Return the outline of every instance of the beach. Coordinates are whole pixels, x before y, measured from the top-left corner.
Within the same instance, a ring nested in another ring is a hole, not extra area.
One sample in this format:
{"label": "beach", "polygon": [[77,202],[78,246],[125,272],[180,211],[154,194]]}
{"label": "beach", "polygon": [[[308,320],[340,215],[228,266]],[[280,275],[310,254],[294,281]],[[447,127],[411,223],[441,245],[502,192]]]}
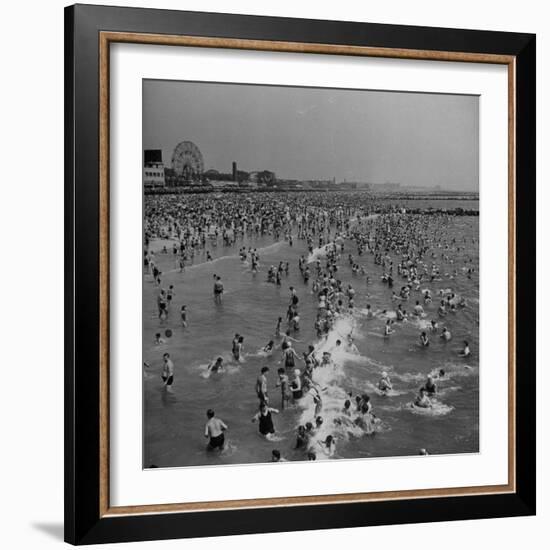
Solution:
{"label": "beach", "polygon": [[[315,420],[315,390],[281,410],[281,390],[276,386],[281,359],[280,336],[276,335],[277,318],[282,316],[281,334],[288,330],[286,315],[292,286],[298,295],[299,331],[291,330],[292,345],[299,357],[313,344],[317,356],[331,352],[331,366],[314,368],[312,377],[322,401],[322,423],[308,443],[318,459],[347,459],[418,455],[421,448],[432,454],[474,453],[479,451],[479,297],[478,216],[455,214],[454,208],[477,210],[477,201],[446,200],[444,208],[453,213],[429,213],[429,209],[442,209],[440,201],[373,200],[369,195],[351,200],[336,193],[304,196],[255,194],[210,198],[202,208],[194,198],[191,215],[183,210],[179,219],[155,197],[146,197],[145,255],[152,253],[162,281],[156,282],[149,265],[144,265],[143,285],[144,437],[143,467],[173,467],[270,462],[274,448],[287,460],[308,460],[304,448],[295,448],[298,427]],[[344,293],[350,284],[354,292],[352,307],[345,298],[330,327],[321,335],[315,326],[326,265],[326,244],[336,247],[335,275]],[[272,416],[276,433],[266,440],[251,420],[258,410],[256,379],[263,366],[268,366],[267,381],[269,406],[280,410]],[[414,258],[414,264],[426,264],[427,274],[411,285],[408,299],[392,298],[409,281],[396,270],[405,250],[418,250],[418,235],[424,238],[421,259]],[[225,448],[220,452],[207,451],[204,430],[208,408],[228,426]],[[193,241],[193,235],[185,235],[185,220],[193,220],[188,225],[204,228],[205,238],[181,264],[181,240]],[[374,429],[367,430],[355,421],[356,396],[369,395]],[[413,406],[417,395],[430,373],[435,377],[438,389],[427,408]],[[377,240],[387,243],[393,229],[407,234],[407,223],[419,230],[414,236],[397,238],[395,250],[375,250]],[[174,381],[168,392],[161,379],[164,352],[174,364]],[[166,318],[159,318],[158,293],[174,285]],[[443,318],[438,315],[439,302],[451,295],[465,300],[460,308],[449,307]],[[241,361],[234,360],[231,343],[236,333],[244,337]],[[220,277],[224,287],[221,303],[215,303],[212,290],[215,276]],[[381,392],[377,384],[384,372],[391,378],[392,391]],[[268,281],[268,269],[282,265],[280,284]],[[329,434],[337,441],[334,453],[324,453],[323,444]],[[351,422],[342,417],[342,409],[347,398],[352,402]],[[214,372],[208,368],[217,357],[223,357],[224,371]],[[307,283],[299,266],[301,257],[312,273]],[[425,315],[410,315],[417,300],[421,301]],[[396,320],[398,303],[407,311],[407,320]],[[439,337],[443,325],[453,334],[448,342]],[[430,346],[418,345],[421,332],[429,334]],[[259,269],[252,269],[250,250],[259,256]],[[467,358],[459,355],[466,339],[471,353]],[[272,354],[261,351],[271,339],[275,342]],[[393,286],[384,278],[391,260]],[[383,336],[388,319],[393,320],[391,336]],[[438,319],[438,332],[430,332],[430,319]],[[186,326],[181,322],[180,305],[186,305]],[[183,204],[190,199],[183,195],[168,200]],[[430,291],[432,301],[424,302],[425,289]],[[431,268],[435,263],[439,273],[433,278]],[[414,207],[424,213],[407,214]],[[296,367],[304,371],[304,363],[297,362]],[[261,219],[261,231],[254,226]]]}

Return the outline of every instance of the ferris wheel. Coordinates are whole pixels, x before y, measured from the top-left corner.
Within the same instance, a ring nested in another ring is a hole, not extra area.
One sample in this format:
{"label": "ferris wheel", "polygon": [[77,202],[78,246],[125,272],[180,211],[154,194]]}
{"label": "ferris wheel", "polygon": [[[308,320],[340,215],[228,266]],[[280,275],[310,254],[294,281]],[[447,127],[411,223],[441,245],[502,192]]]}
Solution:
{"label": "ferris wheel", "polygon": [[200,177],[204,171],[204,162],[202,154],[198,147],[192,141],[183,141],[178,144],[174,150],[172,157],[172,168],[176,174],[188,180],[194,179]]}

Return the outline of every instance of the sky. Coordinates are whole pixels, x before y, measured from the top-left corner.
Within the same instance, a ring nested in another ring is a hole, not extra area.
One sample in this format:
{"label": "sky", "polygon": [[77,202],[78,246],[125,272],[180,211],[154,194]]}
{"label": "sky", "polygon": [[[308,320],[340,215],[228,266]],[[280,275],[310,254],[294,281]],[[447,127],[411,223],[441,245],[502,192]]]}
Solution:
{"label": "sky", "polygon": [[198,146],[204,157],[205,170],[212,168],[229,174],[233,160],[244,171],[271,170],[281,179],[330,179],[376,183],[392,182],[407,186],[441,187],[450,190],[478,191],[479,153],[479,105],[477,96],[318,88],[148,80],[143,81],[143,149],[162,149],[164,165],[170,166],[172,152],[179,141],[192,141]]}

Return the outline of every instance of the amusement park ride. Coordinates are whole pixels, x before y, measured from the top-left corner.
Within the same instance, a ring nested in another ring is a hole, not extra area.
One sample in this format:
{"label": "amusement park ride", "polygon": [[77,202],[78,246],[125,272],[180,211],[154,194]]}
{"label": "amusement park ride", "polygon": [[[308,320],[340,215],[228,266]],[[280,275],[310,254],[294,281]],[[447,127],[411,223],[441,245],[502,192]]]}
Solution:
{"label": "amusement park ride", "polygon": [[182,141],[175,147],[171,161],[173,170],[176,176],[180,177],[186,181],[196,181],[200,180],[204,171],[204,162],[202,153],[196,145],[190,141]]}

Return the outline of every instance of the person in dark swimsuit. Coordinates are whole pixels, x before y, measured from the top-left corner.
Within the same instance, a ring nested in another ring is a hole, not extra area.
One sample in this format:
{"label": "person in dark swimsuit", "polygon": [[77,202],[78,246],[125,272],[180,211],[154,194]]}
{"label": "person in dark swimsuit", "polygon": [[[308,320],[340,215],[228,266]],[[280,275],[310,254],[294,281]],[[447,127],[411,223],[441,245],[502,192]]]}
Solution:
{"label": "person in dark swimsuit", "polygon": [[220,372],[224,370],[223,363],[223,359],[222,357],[218,357],[217,359],[208,366],[208,370],[212,372],[212,373],[216,373]]}
{"label": "person in dark swimsuit", "polygon": [[295,369],[295,359],[301,359],[294,350],[289,341],[287,347],[284,348],[283,353],[282,361],[284,364],[285,368],[290,369]]}
{"label": "person in dark swimsuit", "polygon": [[432,376],[430,375],[429,375],[424,385],[421,389],[422,389],[430,396],[436,394],[437,388]]}
{"label": "person in dark swimsuit", "polygon": [[219,276],[215,276],[215,280],[213,289],[214,295],[214,301],[218,304],[222,302],[222,295],[224,291],[224,287],[220,277]]}
{"label": "person in dark swimsuit", "polygon": [[308,439],[306,433],[305,426],[301,425],[298,428],[296,436],[296,443],[294,448],[297,449],[305,449],[307,446]]}
{"label": "person in dark swimsuit", "polygon": [[275,428],[273,423],[272,414],[278,414],[279,412],[277,409],[269,407],[265,402],[262,402],[259,407],[259,412],[252,418],[252,422],[258,421],[259,425],[259,433],[268,438],[275,433]]}

